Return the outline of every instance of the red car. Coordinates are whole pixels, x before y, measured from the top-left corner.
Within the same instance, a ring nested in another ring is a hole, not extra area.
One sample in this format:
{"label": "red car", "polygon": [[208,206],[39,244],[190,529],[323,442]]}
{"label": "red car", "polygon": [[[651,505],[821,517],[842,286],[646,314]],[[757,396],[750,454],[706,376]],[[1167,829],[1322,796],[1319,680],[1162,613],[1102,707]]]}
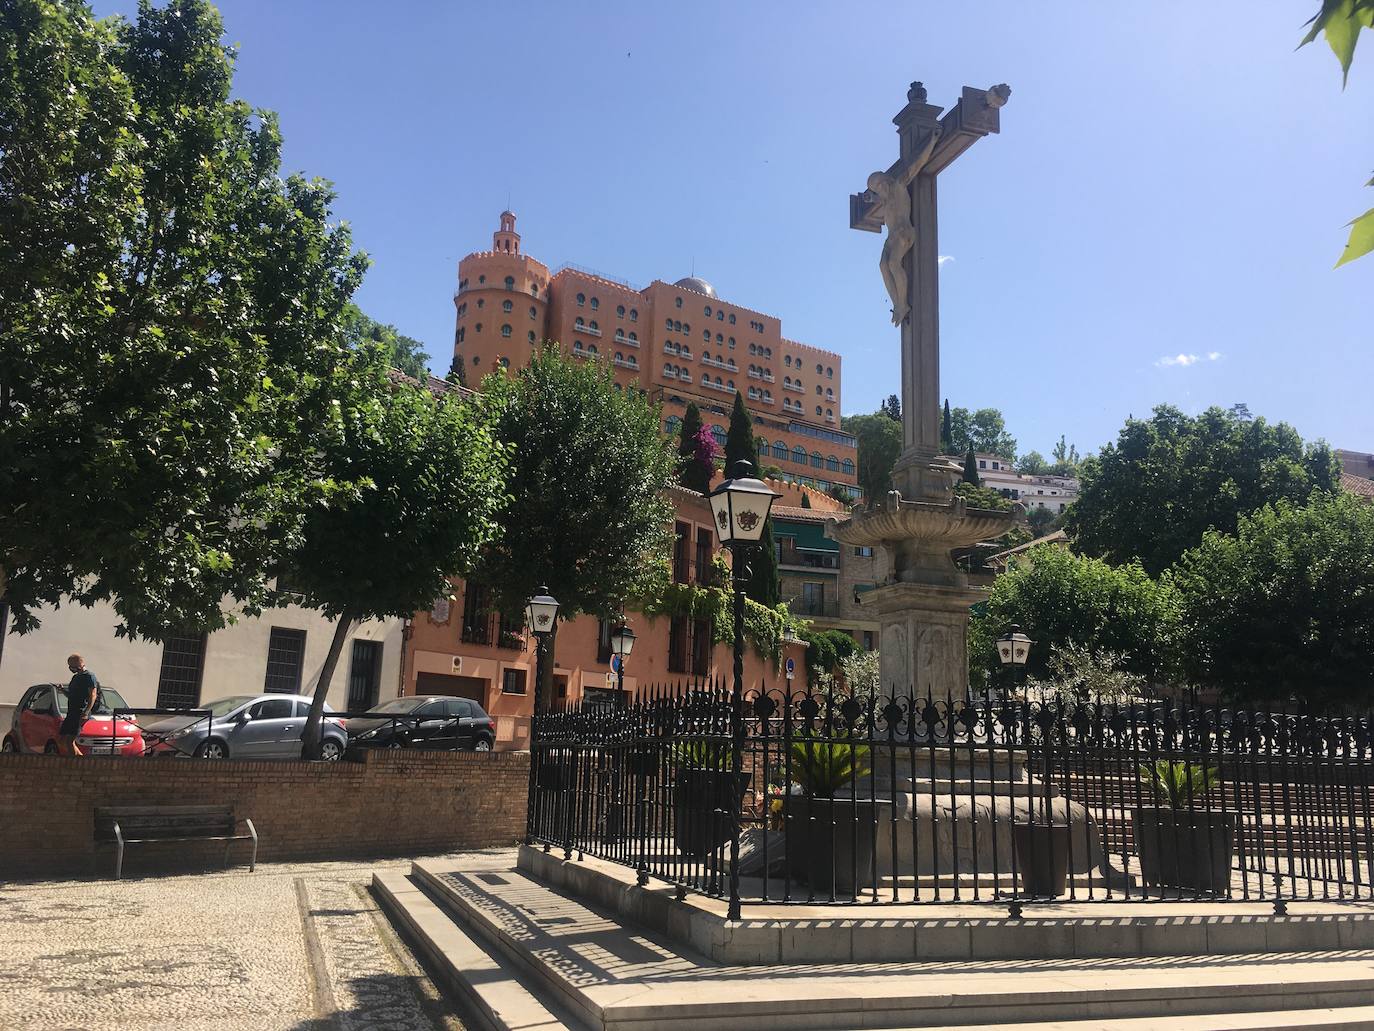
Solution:
{"label": "red car", "polygon": [[[57,753],[57,736],[67,710],[65,687],[59,684],[41,684],[28,688],[14,711],[12,727],[0,742],[0,752]],[[82,727],[76,743],[83,753],[90,754],[140,756],[144,754],[144,740],[139,726],[132,719],[114,718],[110,707],[123,708],[128,705],[117,692],[108,688],[101,688],[95,709]]]}

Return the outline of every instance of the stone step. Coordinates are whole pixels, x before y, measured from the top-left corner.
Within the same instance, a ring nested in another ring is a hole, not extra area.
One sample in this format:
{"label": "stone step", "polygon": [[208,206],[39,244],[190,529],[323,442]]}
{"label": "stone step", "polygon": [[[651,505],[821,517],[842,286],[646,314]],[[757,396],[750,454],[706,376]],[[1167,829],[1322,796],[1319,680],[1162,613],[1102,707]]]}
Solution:
{"label": "stone step", "polygon": [[1249,1014],[1374,1006],[1374,953],[1363,951],[1248,956],[937,962],[723,965],[634,926],[628,926],[513,869],[466,872],[454,861],[417,861],[413,878],[522,977],[551,1010],[565,1006],[587,1027],[620,1031],[798,1028],[1015,1027],[1029,1031],[1065,1023],[1066,1028],[1123,1027],[1120,1020],[1168,1017],[1169,1031],[1183,1031],[1190,1015],[1234,1021],[1196,1027],[1276,1028],[1287,1026],[1280,1018],[1248,1024]]}
{"label": "stone step", "polygon": [[1355,1006],[1263,1013],[1217,1014],[1096,1020],[1075,1020],[1012,1024],[954,1025],[900,1029],[898,1031],[1000,1031],[1010,1026],[1017,1031],[1350,1031],[1374,1027],[1374,1006]]}
{"label": "stone step", "polygon": [[438,976],[442,986],[453,996],[465,1002],[475,1024],[489,1031],[558,1031],[569,1026],[566,1015],[550,1010],[522,980],[511,963],[476,942],[453,917],[424,894],[411,878],[396,871],[373,874],[373,889],[381,905],[405,940],[418,950]]}

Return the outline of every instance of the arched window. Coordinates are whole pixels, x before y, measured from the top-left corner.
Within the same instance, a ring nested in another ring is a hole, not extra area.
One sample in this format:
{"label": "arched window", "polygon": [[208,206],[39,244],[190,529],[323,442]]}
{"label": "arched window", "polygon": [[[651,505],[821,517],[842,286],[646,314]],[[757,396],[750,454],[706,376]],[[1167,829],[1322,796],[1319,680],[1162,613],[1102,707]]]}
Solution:
{"label": "arched window", "polygon": [[718,345],[724,343],[723,334],[717,333],[715,338]]}
{"label": "arched window", "polygon": [[793,447],[792,452],[792,457],[793,461],[799,464],[806,464],[807,460],[807,454],[804,447],[798,444]]}
{"label": "arched window", "polygon": [[529,318],[533,319],[537,318],[537,310],[533,305],[529,309]]}
{"label": "arched window", "polygon": [[822,407],[818,405],[815,410],[815,414],[820,417],[823,413]]}
{"label": "arched window", "polygon": [[784,362],[785,366],[790,367],[792,364],[792,359],[790,355],[786,355],[784,358]]}
{"label": "arched window", "polygon": [[503,338],[509,338],[512,333],[512,327],[508,324],[502,324],[500,333]]}
{"label": "arched window", "polygon": [[619,382],[613,383],[613,388],[616,392],[620,392],[622,388]]}
{"label": "arched window", "polygon": [[828,400],[833,400],[834,395],[833,388],[826,388],[825,395]]}
{"label": "arched window", "polygon": [[530,286],[530,292],[533,297],[537,298],[538,294],[539,288],[537,284],[532,283]]}
{"label": "arched window", "polygon": [[665,320],[665,328],[671,332],[674,328],[674,321],[670,318]]}
{"label": "arched window", "polygon": [[580,307],[584,305],[586,299],[584,293],[578,293],[576,296],[576,304]]}
{"label": "arched window", "polygon": [[674,415],[668,417],[665,421],[665,432],[672,434],[678,433],[682,421],[680,417]]}
{"label": "arched window", "polygon": [[674,321],[672,325],[675,332],[682,332],[683,328],[681,322]]}
{"label": "arched window", "polygon": [[477,307],[480,309],[484,307],[485,302],[485,298],[479,298],[477,302]]}
{"label": "arched window", "polygon": [[536,341],[536,336],[535,331],[531,330],[528,333],[528,342],[533,345]]}
{"label": "arched window", "polygon": [[733,350],[736,346],[736,339],[732,336],[728,338],[728,344],[729,348]]}
{"label": "arched window", "polygon": [[723,321],[724,315],[723,311],[717,309],[716,316],[717,321]]}
{"label": "arched window", "polygon": [[624,356],[622,352],[615,352],[615,360],[620,361],[624,361]]}
{"label": "arched window", "polygon": [[816,387],[816,393],[819,397],[822,393],[822,389],[819,383]]}
{"label": "arched window", "polygon": [[617,317],[622,318],[625,316],[626,312],[624,305],[618,305],[616,313],[617,313]]}
{"label": "arched window", "polygon": [[827,407],[826,412],[827,418],[833,418],[833,410]]}
{"label": "arched window", "polygon": [[772,451],[773,457],[779,460],[785,460],[788,456],[788,449],[784,441],[779,440],[774,442],[772,446]]}
{"label": "arched window", "polygon": [[588,324],[590,331],[599,331],[599,327],[597,322],[594,320]]}
{"label": "arched window", "polygon": [[675,306],[680,309],[683,305],[683,300],[680,296],[675,299]]}
{"label": "arched window", "polygon": [[818,363],[816,367],[816,371],[818,375],[823,374],[823,364]]}
{"label": "arched window", "polygon": [[731,389],[735,389],[735,383],[733,379],[729,379],[727,382],[727,386]]}
{"label": "arched window", "polygon": [[629,316],[631,322],[637,322],[638,314],[637,309],[630,309]]}
{"label": "arched window", "polygon": [[772,354],[771,347],[765,347],[764,352],[765,356],[771,358]]}
{"label": "arched window", "polygon": [[514,290],[515,280],[513,276],[506,276],[504,280],[504,285],[507,290]]}
{"label": "arched window", "polygon": [[480,365],[482,360],[480,355],[475,355],[471,356],[470,361],[474,368]]}
{"label": "arched window", "polygon": [[839,471],[840,467],[837,457],[833,455],[829,455],[826,459],[826,470],[834,472]]}
{"label": "arched window", "polygon": [[481,274],[479,277],[479,285],[485,283],[485,274]]}
{"label": "arched window", "polygon": [[483,324],[479,322],[476,323],[474,328],[477,333],[482,332]]}
{"label": "arched window", "polygon": [[508,369],[510,364],[508,357],[501,357],[499,360],[499,364],[502,369]]}
{"label": "arched window", "polygon": [[587,349],[589,354],[595,355],[598,353],[597,348],[594,344],[592,345],[588,345]]}
{"label": "arched window", "polygon": [[752,341],[749,345],[749,354],[754,355],[758,352],[755,344]]}
{"label": "arched window", "polygon": [[833,367],[826,367],[826,373],[827,378],[833,378]]}
{"label": "arched window", "polygon": [[703,330],[703,339],[708,342],[710,341],[710,330]]}
{"label": "arched window", "polygon": [[459,328],[457,332],[457,342],[462,343],[464,339],[465,335],[465,328]]}
{"label": "arched window", "polygon": [[822,468],[824,460],[822,455],[818,452],[812,452],[810,457],[812,466],[816,468]]}
{"label": "arched window", "polygon": [[599,306],[599,300],[594,295],[590,300],[590,307],[592,311],[598,310]]}
{"label": "arched window", "polygon": [[513,309],[513,303],[508,299],[503,301],[502,308],[503,312],[510,313]]}
{"label": "arched window", "polygon": [[638,342],[637,334],[633,330],[628,335],[629,341],[634,342]]}
{"label": "arched window", "polygon": [[684,322],[681,327],[681,331],[684,333],[690,333],[690,323]]}
{"label": "arched window", "polygon": [[755,437],[755,444],[756,451],[761,457],[768,455],[769,443],[767,439],[762,437]]}
{"label": "arched window", "polygon": [[773,400],[770,389],[765,389],[763,395],[763,399],[767,402],[771,404]]}
{"label": "arched window", "polygon": [[732,312],[728,317],[728,323],[733,326],[736,322],[736,317]]}
{"label": "arched window", "polygon": [[851,477],[854,475],[855,465],[852,459],[846,458],[842,462],[842,467],[844,474]]}
{"label": "arched window", "polygon": [[704,315],[709,318],[712,314],[712,310],[710,305],[704,305]]}
{"label": "arched window", "polygon": [[709,374],[703,372],[701,379],[702,384],[706,385],[711,382]]}
{"label": "arched window", "polygon": [[748,398],[751,400],[758,400],[758,391],[751,385],[748,389]]}
{"label": "arched window", "polygon": [[575,320],[575,331],[581,331],[585,329],[585,324],[584,319],[579,315]]}
{"label": "arched window", "polygon": [[714,381],[715,387],[721,387],[723,384],[720,376],[716,376]]}
{"label": "arched window", "polygon": [[721,447],[724,447],[727,437],[726,430],[718,424],[712,426],[712,436]]}

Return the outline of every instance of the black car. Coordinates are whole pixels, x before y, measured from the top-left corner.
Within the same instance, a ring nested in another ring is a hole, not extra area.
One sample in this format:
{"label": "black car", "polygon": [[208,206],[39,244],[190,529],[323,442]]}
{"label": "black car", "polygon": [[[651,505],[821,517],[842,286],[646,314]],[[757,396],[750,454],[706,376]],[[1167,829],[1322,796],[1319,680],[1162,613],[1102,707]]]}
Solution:
{"label": "black car", "polygon": [[350,747],[414,748],[436,750],[491,751],[495,740],[495,723],[478,703],[469,699],[443,696],[411,696],[393,699],[368,710],[367,714],[349,719],[346,723]]}

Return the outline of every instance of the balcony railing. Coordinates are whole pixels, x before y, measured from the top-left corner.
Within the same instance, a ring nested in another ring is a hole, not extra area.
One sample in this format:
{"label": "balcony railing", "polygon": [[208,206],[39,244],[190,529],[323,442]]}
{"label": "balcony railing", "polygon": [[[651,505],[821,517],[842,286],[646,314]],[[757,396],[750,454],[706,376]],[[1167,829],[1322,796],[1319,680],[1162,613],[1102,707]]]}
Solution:
{"label": "balcony railing", "polygon": [[636,339],[631,339],[618,334],[614,339],[614,342],[618,345],[623,345],[628,347],[639,348],[640,346],[640,341]]}
{"label": "balcony railing", "polygon": [[788,607],[790,612],[796,615],[824,618],[838,618],[840,614],[838,600],[826,598],[819,599],[798,597],[788,600]]}
{"label": "balcony railing", "polygon": [[732,362],[722,362],[704,355],[701,359],[702,364],[711,366],[733,372],[737,372],[739,368]]}
{"label": "balcony railing", "polygon": [[578,323],[574,325],[574,332],[581,333],[587,335],[598,337],[602,337],[602,331],[598,328],[592,328],[585,324]]}
{"label": "balcony railing", "polygon": [[470,622],[465,620],[461,633],[461,640],[465,643],[481,645],[519,651],[524,649],[526,643],[521,627],[508,620],[503,619],[499,613],[489,613],[475,616]]}
{"label": "balcony railing", "polygon": [[703,387],[719,391],[725,393],[733,393],[736,388],[728,385],[716,383],[708,380],[701,383]]}
{"label": "balcony railing", "polygon": [[797,383],[785,382],[784,385],[784,389],[800,393],[804,393],[805,391],[803,386]]}
{"label": "balcony railing", "polygon": [[618,357],[616,357],[611,360],[615,366],[638,371],[639,367],[638,362]]}
{"label": "balcony railing", "polygon": [[765,372],[762,377],[765,382],[771,383],[775,382],[775,378],[773,374]]}

